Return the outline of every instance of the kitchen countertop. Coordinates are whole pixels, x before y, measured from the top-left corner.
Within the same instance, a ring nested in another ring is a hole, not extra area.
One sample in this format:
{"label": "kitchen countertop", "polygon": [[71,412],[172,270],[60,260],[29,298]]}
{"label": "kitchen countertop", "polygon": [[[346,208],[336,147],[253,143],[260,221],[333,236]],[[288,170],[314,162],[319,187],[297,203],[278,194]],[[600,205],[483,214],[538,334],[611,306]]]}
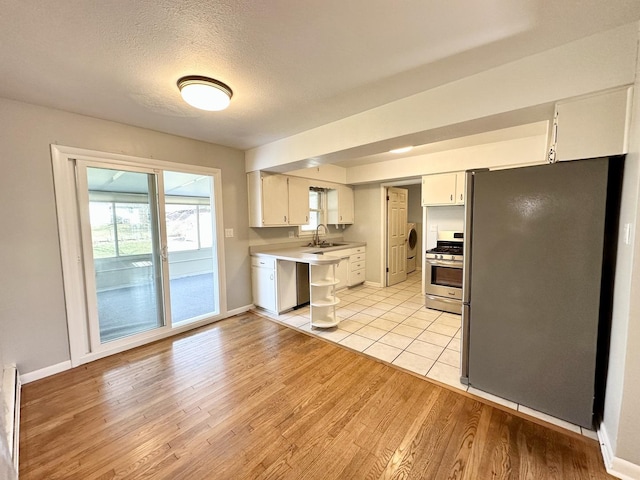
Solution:
{"label": "kitchen countertop", "polygon": [[251,256],[259,256],[275,258],[279,260],[293,261],[318,265],[326,265],[338,263],[341,257],[332,255],[333,252],[362,246],[366,246],[366,242],[347,242],[339,241],[334,246],[319,248],[321,247],[303,246],[280,246],[272,248],[267,245],[259,250],[255,249],[251,252]]}

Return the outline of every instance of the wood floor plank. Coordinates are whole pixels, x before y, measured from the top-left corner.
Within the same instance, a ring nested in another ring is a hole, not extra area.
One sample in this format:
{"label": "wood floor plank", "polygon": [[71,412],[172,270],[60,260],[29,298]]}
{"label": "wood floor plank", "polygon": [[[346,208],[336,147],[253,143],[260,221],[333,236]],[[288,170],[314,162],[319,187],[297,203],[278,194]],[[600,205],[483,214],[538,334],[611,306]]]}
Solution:
{"label": "wood floor plank", "polygon": [[386,478],[517,479],[522,478],[607,479],[596,441],[555,431],[343,348],[296,331],[249,313],[107,358],[23,386],[20,451],[20,478],[24,480],[57,479],[257,479],[371,479]]}

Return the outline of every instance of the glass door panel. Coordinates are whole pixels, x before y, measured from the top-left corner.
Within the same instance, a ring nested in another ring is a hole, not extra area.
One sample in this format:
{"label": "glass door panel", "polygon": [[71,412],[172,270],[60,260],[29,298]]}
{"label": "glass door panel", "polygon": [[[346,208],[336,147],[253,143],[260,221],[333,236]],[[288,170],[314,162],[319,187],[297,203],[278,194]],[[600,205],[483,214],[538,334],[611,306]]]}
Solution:
{"label": "glass door panel", "polygon": [[163,309],[161,253],[156,195],[156,176],[152,173],[102,168],[87,166],[86,173],[89,207],[89,224],[91,236],[92,257],[95,292],[95,310],[99,332],[99,343],[105,343],[165,326]]}
{"label": "glass door panel", "polygon": [[205,175],[180,172],[164,171],[164,202],[169,270],[169,302],[171,306],[171,324],[187,323],[214,315],[219,313],[216,253],[213,230],[214,220],[212,216],[213,178]]}

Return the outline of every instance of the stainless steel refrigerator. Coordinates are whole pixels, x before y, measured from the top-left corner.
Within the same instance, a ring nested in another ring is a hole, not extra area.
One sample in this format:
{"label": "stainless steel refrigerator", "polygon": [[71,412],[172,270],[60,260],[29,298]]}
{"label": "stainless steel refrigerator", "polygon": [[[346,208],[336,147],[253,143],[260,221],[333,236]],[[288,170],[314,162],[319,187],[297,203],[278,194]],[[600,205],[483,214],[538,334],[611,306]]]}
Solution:
{"label": "stainless steel refrigerator", "polygon": [[608,351],[613,275],[623,157],[611,157],[501,170],[467,171],[465,218],[462,355],[462,381],[477,388],[584,427],[591,427],[602,398]]}

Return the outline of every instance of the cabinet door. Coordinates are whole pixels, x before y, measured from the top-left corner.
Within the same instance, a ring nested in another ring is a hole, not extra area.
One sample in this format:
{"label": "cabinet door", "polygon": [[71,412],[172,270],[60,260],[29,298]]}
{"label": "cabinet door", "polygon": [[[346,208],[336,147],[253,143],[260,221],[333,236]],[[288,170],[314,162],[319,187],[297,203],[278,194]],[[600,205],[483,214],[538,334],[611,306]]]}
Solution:
{"label": "cabinet door", "polygon": [[272,312],[276,312],[276,287],[275,270],[271,268],[260,267],[252,266],[252,288],[254,304]]}
{"label": "cabinet door", "polygon": [[264,175],[262,178],[262,200],[263,226],[269,226],[288,225],[288,190],[287,177],[280,175]]}
{"label": "cabinet door", "polygon": [[629,124],[628,106],[631,102],[632,95],[631,86],[625,88],[581,98],[558,103],[556,106],[557,124],[556,153],[557,160],[569,160],[595,157],[626,153]]}
{"label": "cabinet door", "polygon": [[354,224],[354,193],[352,188],[348,186],[341,186],[339,189],[340,196],[339,197],[339,224]]}
{"label": "cabinet door", "polygon": [[456,178],[455,203],[459,205],[463,205],[465,200],[464,196],[465,194],[465,183],[466,175],[463,171],[456,174]]}
{"label": "cabinet door", "polygon": [[341,185],[334,189],[329,190],[328,195],[328,214],[327,223],[332,224],[350,224],[354,223],[354,195],[352,187]]}
{"label": "cabinet door", "polygon": [[456,179],[456,173],[451,174],[426,175],[422,177],[422,206],[441,205],[451,205],[455,203]]}
{"label": "cabinet door", "polygon": [[342,258],[336,268],[336,279],[340,282],[336,286],[336,290],[347,287],[348,283],[349,267],[349,257],[344,257],[346,258]]}
{"label": "cabinet door", "polygon": [[307,225],[309,222],[309,185],[307,180],[305,179],[294,177],[288,177],[288,205],[289,219],[288,223],[291,225]]}

